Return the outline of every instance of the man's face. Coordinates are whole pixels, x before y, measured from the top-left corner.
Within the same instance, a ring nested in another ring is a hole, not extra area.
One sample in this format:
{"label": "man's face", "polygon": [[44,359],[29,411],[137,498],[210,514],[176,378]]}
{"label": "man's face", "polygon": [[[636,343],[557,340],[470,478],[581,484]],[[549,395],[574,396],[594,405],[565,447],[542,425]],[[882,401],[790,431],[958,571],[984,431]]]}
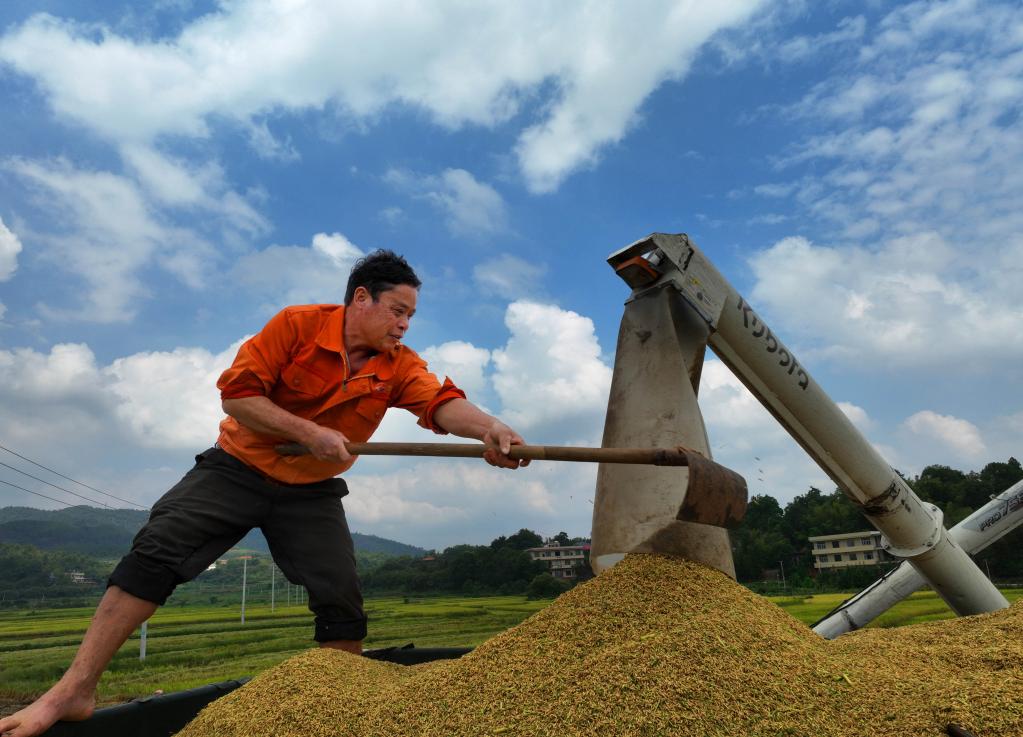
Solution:
{"label": "man's face", "polygon": [[391,350],[398,345],[409,327],[411,317],[415,314],[418,293],[416,289],[408,285],[398,285],[392,289],[380,293],[374,302],[367,289],[359,287],[353,296],[353,307],[352,316],[356,318],[359,335],[365,343],[375,350],[383,352]]}

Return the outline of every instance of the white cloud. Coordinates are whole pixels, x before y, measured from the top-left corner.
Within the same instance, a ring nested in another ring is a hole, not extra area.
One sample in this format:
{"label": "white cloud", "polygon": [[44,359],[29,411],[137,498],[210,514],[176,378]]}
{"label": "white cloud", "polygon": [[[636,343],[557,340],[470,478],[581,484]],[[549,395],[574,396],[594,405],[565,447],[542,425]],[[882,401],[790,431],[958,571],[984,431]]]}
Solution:
{"label": "white cloud", "polygon": [[462,341],[452,341],[436,346],[431,346],[420,352],[421,357],[428,362],[429,367],[442,381],[444,376],[448,376],[461,388],[466,392],[471,401],[479,403],[477,397],[483,394],[487,388],[486,368],[490,362],[490,351]]}
{"label": "white cloud", "polygon": [[547,272],[547,264],[535,264],[509,254],[505,254],[496,258],[477,265],[473,268],[473,276],[478,286],[496,296],[513,300],[537,295],[542,292],[542,281]]}
{"label": "white cloud", "polygon": [[775,439],[782,437],[773,431],[779,426],[758,401],[721,361],[708,359],[702,368],[699,396],[705,423],[720,429],[720,435],[727,435],[732,443],[739,443],[747,451],[761,444],[765,435],[772,435]]}
{"label": "white cloud", "polygon": [[113,361],[103,372],[108,392],[116,401],[116,413],[124,427],[129,428],[138,445],[157,448],[201,449],[212,444],[218,435],[218,424],[223,417],[216,382],[222,372],[230,365],[242,342],[238,342],[217,355],[200,348],[179,348],[169,352],[140,353]]}
{"label": "white cloud", "polygon": [[17,259],[18,255],[22,250],[22,245],[18,236],[9,229],[0,217],[0,282],[6,281],[12,278],[17,269]]}
{"label": "white cloud", "polygon": [[132,143],[121,146],[120,153],[127,166],[132,170],[154,205],[173,208],[196,209],[215,215],[224,226],[248,237],[257,236],[269,231],[269,223],[246,198],[228,188],[222,167],[213,162],[195,166],[184,160],[162,153],[152,146]]}
{"label": "white cloud", "polygon": [[[630,6],[623,18],[614,13],[588,8],[570,21],[575,25],[564,27],[564,37],[577,38],[576,44],[564,44],[560,37],[556,43],[572,48],[579,57],[568,60],[572,73],[563,77],[561,98],[546,120],[522,132],[517,149],[520,166],[531,189],[537,193],[555,190],[567,174],[578,168],[594,165],[602,144],[618,142],[635,122],[637,110],[649,93],[667,79],[684,77],[697,51],[719,30],[746,22],[759,4],[731,2],[710,4],[686,3],[668,7]],[[657,49],[656,53],[634,53],[639,46],[648,50]]]}
{"label": "white cloud", "polygon": [[927,232],[883,241],[871,250],[856,246],[818,246],[801,237],[785,238],[750,260],[757,282],[750,296],[755,307],[760,305],[773,322],[810,348],[806,357],[825,357],[850,364],[862,371],[873,371],[877,365],[928,368],[940,363],[943,371],[972,371],[1001,364],[1016,365],[1023,357],[1023,308],[1010,292],[998,292],[996,285],[1004,275],[974,268],[967,256],[936,234]]}
{"label": "white cloud", "polygon": [[[41,311],[50,317],[111,323],[131,320],[141,300],[149,295],[141,274],[145,268],[156,265],[192,289],[202,288],[215,268],[219,255],[200,228],[219,230],[217,237],[231,243],[239,236],[247,238],[263,233],[269,225],[245,198],[225,188],[219,168],[211,165],[194,169],[184,162],[167,157],[148,147],[127,146],[121,151],[138,180],[109,172],[79,168],[64,159],[37,161],[14,158],[3,161],[0,166],[25,181],[40,215],[35,237],[40,259],[53,263],[56,268],[84,281],[82,304],[70,306],[44,303]],[[174,224],[167,208],[196,209],[215,217],[199,217],[197,227],[181,227]]]}
{"label": "white cloud", "polygon": [[874,424],[865,409],[852,403],[851,402],[835,402],[839,408],[860,432],[866,433]]}
{"label": "white cloud", "polygon": [[704,3],[663,1],[642,7],[608,6],[598,3],[527,5],[511,4],[359,6],[353,3],[237,0],[189,23],[176,38],[154,41],[129,39],[104,28],[37,14],[0,38],[0,59],[37,82],[57,114],[119,142],[148,142],[165,135],[208,136],[212,119],[236,121],[248,130],[254,147],[264,155],[292,158],[297,154],[289,142],[277,142],[266,124],[269,115],[330,107],[352,122],[370,123],[387,106],[406,105],[424,110],[439,124],[453,129],[467,124],[493,126],[512,120],[528,103],[538,117],[521,131],[516,149],[520,170],[533,192],[551,191],[576,168],[594,164],[602,149],[624,137],[644,99],[665,80],[684,77],[698,50],[719,30],[745,23],[761,4],[755,0]]}
{"label": "white cloud", "polygon": [[[232,361],[237,343],[218,355],[194,347],[161,353],[142,353],[117,359],[102,367],[91,349],[85,344],[57,344],[45,353],[26,348],[0,352],[0,432],[6,446],[110,494],[148,506],[185,472],[194,453],[215,441],[220,413],[215,378]],[[83,501],[30,481],[26,486],[73,504]],[[20,494],[19,502],[48,507],[46,500],[8,489],[4,499]],[[113,506],[125,505],[93,492],[78,489],[93,500]]]}
{"label": "white cloud", "polygon": [[[431,527],[444,523],[459,522],[465,526],[471,514],[465,503],[448,506],[440,505],[429,499],[419,499],[420,492],[425,486],[423,476],[433,476],[436,484],[436,469],[427,465],[416,471],[408,469],[380,476],[360,474],[353,469],[349,479],[351,494],[345,501],[346,513],[353,525],[406,524],[414,523],[416,527]],[[457,482],[455,478],[445,478],[439,486],[443,488],[449,484]]]}
{"label": "white cloud", "polygon": [[223,175],[217,168],[209,166],[204,167],[198,171],[193,171],[187,163],[162,155],[150,146],[131,144],[122,147],[121,154],[125,161],[136,174],[140,182],[150,193],[153,198],[162,203],[175,206],[200,204],[205,198],[207,188]]}
{"label": "white cloud", "polygon": [[603,362],[593,323],[589,318],[554,306],[525,301],[509,304],[504,321],[511,334],[505,347],[494,351],[492,355],[496,370],[492,381],[502,403],[505,418],[522,433],[535,429],[560,434],[564,445],[570,439],[588,443],[599,443],[610,385],[611,369]]}
{"label": "white cloud", "polygon": [[861,16],[843,18],[839,23],[836,30],[811,36],[798,36],[787,40],[777,48],[776,53],[781,60],[790,63],[804,60],[834,46],[846,46],[858,44],[864,36],[867,24],[865,19]]}
{"label": "white cloud", "polygon": [[[192,454],[213,442],[221,415],[215,380],[235,355],[240,340],[219,353],[196,347],[183,347],[170,351],[137,353],[100,365],[87,345],[56,345],[48,354],[30,350],[0,351],[0,429],[10,446],[44,462],[53,460],[53,447],[61,447],[62,468],[98,487],[148,506],[187,469]],[[353,492],[345,502],[353,527],[432,547],[465,542],[483,542],[525,526],[551,535],[564,528],[574,535],[588,532],[596,470],[592,465],[541,463],[514,473],[493,469],[483,463],[431,459],[418,461],[365,457],[346,476]],[[582,436],[591,444],[597,439],[606,398],[595,398],[577,384],[574,400],[567,397],[556,410],[574,422],[566,426],[558,415],[546,418],[547,430],[535,423],[532,428],[538,435],[555,432],[558,442],[571,442]],[[488,391],[484,373],[489,351],[464,343],[450,343],[424,350],[435,368],[442,368],[475,393]],[[589,320],[555,308],[532,305],[538,316],[559,321],[567,350],[595,342]],[[544,351],[553,370],[566,371],[563,357],[550,358],[550,336],[530,325],[520,325],[509,341],[511,350]],[[374,440],[430,440],[409,413],[390,411]],[[538,382],[552,379],[538,369],[531,376]],[[548,386],[535,387],[549,397]]]}
{"label": "white cloud", "polygon": [[11,351],[0,350],[0,431],[7,446],[28,454],[30,450],[39,450],[38,458],[56,458],[54,449],[59,449],[60,458],[88,459],[88,452],[81,449],[95,450],[94,441],[98,438],[108,439],[111,447],[117,447],[120,441],[115,422],[109,422],[113,412],[111,398],[105,393],[102,374],[90,349],[84,344],[62,344],[54,346],[47,354],[22,347]]}
{"label": "white cloud", "polygon": [[[749,299],[810,366],[818,362],[850,379],[867,376],[872,383],[983,382],[986,390],[1006,397],[1005,413],[1019,412],[1017,387],[1023,358],[1023,309],[1015,295],[1023,278],[1023,220],[1017,196],[1023,187],[1023,142],[1017,129],[1023,94],[1019,12],[1012,4],[957,2],[915,2],[897,7],[863,35],[868,43],[836,65],[832,74],[786,111],[792,124],[805,127],[803,142],[779,166],[780,171],[795,170],[792,181],[777,180],[753,190],[766,197],[794,196],[807,233],[814,218],[828,236],[785,238],[749,259],[755,280]],[[930,410],[899,424],[889,397],[871,403],[870,390],[864,388],[859,412],[840,405],[860,429],[880,433],[885,458],[911,474],[931,463],[975,464],[1005,457],[1014,450],[981,410],[969,421]]]}
{"label": "white cloud", "polygon": [[[58,345],[47,354],[31,350],[0,351],[0,429],[11,445],[45,461],[52,458],[52,447],[60,447],[68,468],[90,469],[78,477],[112,492],[148,505],[186,469],[191,454],[213,442],[221,415],[214,381],[235,355],[240,340],[219,353],[193,347],[124,356],[101,367],[87,345]],[[589,464],[539,463],[511,474],[479,463],[433,459],[419,461],[366,457],[346,477],[353,493],[344,502],[354,528],[430,547],[487,540],[525,526],[549,535],[566,528],[571,534],[585,534],[589,527],[596,468]],[[506,320],[510,333],[506,346],[494,352],[493,387],[502,404],[498,413],[526,433],[529,441],[572,445],[599,444],[610,379],[589,319],[551,305],[519,301],[509,306]],[[699,398],[716,460],[744,475],[752,493],[771,493],[785,503],[812,485],[829,491],[834,485],[720,361],[709,359],[704,366]],[[986,462],[1006,448],[985,445],[982,430],[969,421],[922,411],[904,422],[898,448],[885,454],[905,471],[917,471],[930,462]],[[491,391],[486,372],[489,351],[471,344],[452,342],[423,350],[433,368],[453,375],[474,394]],[[429,440],[407,412],[390,411],[374,440]],[[841,401],[838,406],[862,429],[869,425],[866,409]],[[995,428],[1003,435],[1020,425],[1020,415],[1009,415]],[[346,251],[342,242],[326,236],[327,250]],[[116,469],[104,475],[96,471],[97,460]]]}
{"label": "white cloud", "polygon": [[384,177],[385,181],[415,197],[429,202],[445,214],[447,226],[452,233],[465,236],[484,235],[504,229],[507,218],[505,203],[500,194],[488,184],[477,181],[470,172],[460,169],[446,169],[438,175],[417,175],[408,171],[392,169]]}
{"label": "white cloud", "polygon": [[785,163],[794,164],[813,159],[829,187],[821,187],[822,180],[807,178],[800,181],[801,199],[817,217],[847,232],[865,219],[875,219],[885,231],[896,236],[933,228],[949,239],[967,231],[971,236],[962,243],[964,252],[974,257],[979,251],[1003,251],[1023,230],[1023,217],[1015,203],[1022,184],[1023,145],[1016,122],[1023,99],[1023,59],[1018,52],[1018,11],[1010,4],[955,2],[913,3],[894,10],[880,22],[878,32],[849,67],[816,86],[789,111],[803,121],[821,124]]}
{"label": "white cloud", "polygon": [[208,447],[215,439],[221,414],[216,380],[233,359],[241,340],[217,355],[200,348],[180,348],[173,351],[141,353],[113,360],[109,366],[99,366],[91,349],[85,344],[58,344],[45,354],[26,348],[0,352],[0,381],[4,410],[0,415],[0,425],[6,433],[36,443],[49,436],[49,457],[54,447],[82,445],[83,438],[73,439],[68,436],[76,433],[92,440],[106,439],[112,449],[127,444],[164,450]]}
{"label": "white cloud", "polygon": [[[585,533],[589,526],[596,469],[586,464],[537,463],[513,476],[489,473],[472,463],[456,469],[451,462],[436,460],[419,462],[412,469],[397,459],[363,458],[349,477],[352,495],[346,505],[354,523],[407,539],[411,533],[428,546],[465,541],[465,529],[480,530],[479,540],[502,534],[505,520],[515,520],[514,527],[528,526],[551,534],[564,527]],[[522,431],[530,443],[599,444],[611,371],[599,359],[599,348],[584,318],[550,305],[522,302],[510,305],[506,321],[512,334],[505,346],[495,351],[493,382],[503,403],[498,414]],[[835,484],[719,360],[705,361],[700,390],[700,404],[716,461],[740,473],[748,482],[751,494],[772,494],[785,503],[814,485],[829,492]],[[404,413],[391,412],[374,439],[416,441],[423,434]],[[838,404],[862,431],[873,426],[864,408],[842,401]],[[458,352],[465,351],[483,361],[484,350],[456,343]],[[583,359],[572,365],[551,354],[560,350]],[[595,380],[590,388],[578,382],[588,366]],[[524,484],[539,474],[539,485]],[[392,508],[400,520],[389,515]]]}
{"label": "white cloud", "polygon": [[747,222],[751,225],[777,225],[790,220],[789,216],[776,213],[768,213],[750,218]]}
{"label": "white cloud", "polygon": [[330,258],[337,267],[350,269],[351,265],[365,254],[342,234],[336,232],[331,234],[321,233],[315,234],[312,240],[312,246],[313,250],[323,254]]}
{"label": "white cloud", "polygon": [[796,185],[792,183],[771,183],[756,186],[753,190],[756,194],[767,197],[778,198],[788,197],[796,188]]}
{"label": "white cloud", "polygon": [[[519,431],[531,443],[599,445],[610,384],[611,369],[603,362],[591,319],[555,306],[519,300],[508,306],[504,319],[510,335],[503,346],[492,351],[460,341],[429,347],[420,352],[432,371],[441,376],[447,374],[466,391],[471,402],[485,404],[495,393],[499,406],[489,410]],[[414,440],[417,431],[403,413],[390,412],[385,417],[381,440]]]}
{"label": "white cloud", "polygon": [[931,462],[936,462],[945,453],[951,453],[954,458],[976,461],[987,460],[988,450],[979,430],[974,424],[966,420],[925,410],[914,414],[905,421],[904,427],[923,440],[938,443],[941,447],[930,452]]}
{"label": "white cloud", "polygon": [[273,311],[289,304],[342,303],[351,267],[366,254],[340,233],[317,233],[309,247],[272,245],[260,251],[246,255],[239,259],[232,271],[233,280],[265,299],[265,309]]}
{"label": "white cloud", "polygon": [[65,227],[63,232],[47,237],[47,257],[58,267],[80,276],[87,285],[84,308],[62,313],[66,316],[105,322],[125,321],[131,318],[133,304],[146,293],[138,275],[139,269],[155,257],[160,244],[175,240],[175,232],[157,221],[137,187],[127,179],[108,173],[75,169],[66,160],[44,164],[16,159],[6,161],[7,168],[44,193],[45,208],[54,222]]}
{"label": "white cloud", "polygon": [[704,362],[699,393],[699,404],[715,461],[737,472],[746,479],[750,494],[768,494],[776,497],[784,504],[798,494],[803,493],[812,485],[830,492],[834,485],[827,476],[725,365],[718,360],[709,359]]}
{"label": "white cloud", "polygon": [[[59,446],[65,467],[78,477],[118,495],[150,505],[188,466],[190,454],[212,443],[221,415],[215,380],[235,355],[240,340],[219,353],[196,347],[132,354],[101,365],[86,344],[56,345],[48,354],[26,349],[0,352],[0,433],[24,454],[49,462]],[[366,458],[348,476],[353,495],[345,502],[354,526],[429,546],[488,540],[524,526],[554,535],[560,529],[584,535],[589,525],[595,468],[576,464],[541,464],[513,473],[490,468],[483,463]],[[506,410],[529,415],[536,435],[551,434],[560,442],[596,442],[605,405],[608,371],[601,363],[591,321],[555,307],[522,303],[509,308],[509,324],[514,330],[505,349],[523,361],[544,354],[541,367],[506,360],[502,377],[533,382],[523,397],[509,382]],[[490,351],[465,343],[451,342],[422,351],[434,369],[453,375],[470,393],[492,393],[486,373]],[[407,412],[389,412],[376,440],[429,440]],[[318,238],[320,252],[343,256],[349,251],[339,235]],[[596,375],[603,377],[601,397],[586,385]],[[558,405],[538,409],[536,396]],[[568,396],[558,394],[561,386],[569,388]],[[98,463],[109,473],[96,472]]]}
{"label": "white cloud", "polygon": [[[869,61],[882,53],[896,53],[911,49],[924,42],[948,34],[952,34],[952,40],[962,48],[972,46],[970,39],[980,33],[991,30],[1000,37],[994,48],[1004,48],[1018,38],[1018,18],[1013,11],[1017,10],[1012,4],[979,3],[974,0],[946,0],[942,2],[914,2],[895,9],[881,21],[878,34],[874,43],[861,51],[861,56]],[[998,28],[990,29],[992,23],[998,24]]]}
{"label": "white cloud", "polygon": [[289,163],[301,159],[300,155],[291,143],[290,136],[281,142],[269,129],[265,121],[259,122],[251,122],[248,127],[250,144],[259,156],[265,159]]}
{"label": "white cloud", "polygon": [[593,508],[587,501],[592,499],[595,482],[595,468],[590,464],[535,462],[529,468],[512,471],[491,468],[481,461],[425,460],[384,472],[374,458],[361,458],[347,476],[350,494],[345,500],[346,513],[354,530],[373,529],[375,533],[432,548],[469,542],[482,543],[524,527],[550,536],[563,529],[574,535],[587,535]]}
{"label": "white cloud", "polygon": [[453,232],[461,234],[486,234],[503,228],[506,220],[505,204],[499,193],[489,185],[479,182],[467,171],[460,169],[447,169],[440,175],[441,187],[426,194],[428,198],[438,203],[448,214],[448,223]]}
{"label": "white cloud", "polygon": [[60,344],[53,347],[49,354],[42,354],[30,349],[18,349],[12,352],[0,351],[0,365],[5,377],[3,384],[12,397],[17,396],[33,401],[48,399],[52,400],[68,398],[81,399],[90,396],[99,385],[101,378],[92,352],[85,344]]}
{"label": "white cloud", "polygon": [[404,219],[405,214],[401,207],[394,206],[390,206],[379,210],[379,217],[392,227]]}

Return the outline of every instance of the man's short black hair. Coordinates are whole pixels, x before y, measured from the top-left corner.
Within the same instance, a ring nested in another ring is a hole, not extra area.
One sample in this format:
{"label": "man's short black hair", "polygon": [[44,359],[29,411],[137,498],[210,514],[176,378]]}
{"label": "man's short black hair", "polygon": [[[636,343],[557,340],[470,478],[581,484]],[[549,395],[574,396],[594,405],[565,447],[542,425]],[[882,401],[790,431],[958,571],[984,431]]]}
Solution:
{"label": "man's short black hair", "polygon": [[361,286],[367,289],[375,302],[381,293],[400,285],[408,285],[417,289],[421,286],[421,282],[405,259],[392,251],[380,249],[373,252],[356,262],[350,274],[345,296],[345,305],[350,305],[353,299],[355,290]]}

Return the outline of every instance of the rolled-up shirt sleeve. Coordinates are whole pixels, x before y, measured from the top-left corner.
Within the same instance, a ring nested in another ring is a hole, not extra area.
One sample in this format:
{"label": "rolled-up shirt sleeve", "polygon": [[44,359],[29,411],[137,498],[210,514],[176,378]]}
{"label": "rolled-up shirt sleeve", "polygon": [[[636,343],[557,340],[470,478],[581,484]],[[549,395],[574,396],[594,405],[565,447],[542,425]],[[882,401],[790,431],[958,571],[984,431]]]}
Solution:
{"label": "rolled-up shirt sleeve", "polygon": [[423,427],[429,429],[438,434],[448,434],[448,431],[436,424],[434,418],[436,411],[447,402],[457,398],[466,399],[465,392],[456,386],[449,378],[445,377],[444,383],[426,406],[419,420],[418,424]]}
{"label": "rolled-up shirt sleeve", "polygon": [[457,398],[466,398],[465,392],[459,388],[447,376],[442,384],[433,373],[428,370],[425,362],[417,356],[414,364],[406,373],[396,398],[392,402],[392,406],[406,409],[417,416],[419,425],[438,434],[448,434],[446,430],[436,424],[434,417],[437,410],[447,402]]}
{"label": "rolled-up shirt sleeve", "polygon": [[231,366],[223,372],[217,383],[222,400],[258,396],[267,396],[278,379],[282,368],[288,364],[297,334],[285,310],[273,317],[260,332],[243,343]]}

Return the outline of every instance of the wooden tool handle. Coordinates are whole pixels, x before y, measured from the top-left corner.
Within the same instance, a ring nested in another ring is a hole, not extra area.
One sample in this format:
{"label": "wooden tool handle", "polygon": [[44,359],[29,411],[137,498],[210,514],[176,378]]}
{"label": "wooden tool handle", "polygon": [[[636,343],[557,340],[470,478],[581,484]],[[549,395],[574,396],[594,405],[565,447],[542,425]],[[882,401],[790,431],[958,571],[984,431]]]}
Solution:
{"label": "wooden tool handle", "polygon": [[[508,455],[512,460],[537,460],[637,464],[667,466],[688,466],[688,453],[696,452],[681,447],[671,448],[607,448],[513,445]],[[479,443],[465,444],[435,443],[392,443],[382,442],[358,443],[348,442],[346,446],[351,455],[382,455],[471,458],[482,457],[488,446]],[[308,455],[308,449],[299,444],[283,444],[275,447],[280,455]]]}
{"label": "wooden tool handle", "polygon": [[[676,515],[678,520],[722,527],[735,527],[743,519],[747,505],[748,493],[745,481],[740,475],[706,458],[697,451],[680,446],[672,448],[607,448],[512,445],[508,456],[515,460],[541,460],[676,466],[688,466],[689,477],[685,495]],[[483,456],[488,447],[480,443],[464,444],[432,443],[349,443],[345,445],[352,455],[378,455],[477,458]],[[304,455],[310,453],[306,447],[294,443],[275,446],[277,451],[282,455]]]}

